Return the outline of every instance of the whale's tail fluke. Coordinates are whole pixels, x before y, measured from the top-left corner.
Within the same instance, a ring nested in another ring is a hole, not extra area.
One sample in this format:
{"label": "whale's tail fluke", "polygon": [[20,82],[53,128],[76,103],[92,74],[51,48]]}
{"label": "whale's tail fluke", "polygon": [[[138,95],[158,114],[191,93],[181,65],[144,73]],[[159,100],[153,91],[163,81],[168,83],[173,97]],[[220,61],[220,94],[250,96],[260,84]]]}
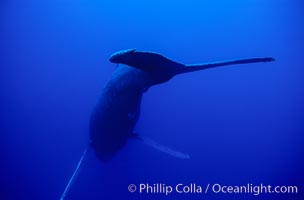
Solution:
{"label": "whale's tail fluke", "polygon": [[275,61],[275,59],[271,57],[265,57],[263,58],[255,58],[243,59],[227,61],[210,63],[198,64],[187,65],[183,68],[181,68],[175,71],[175,74],[181,74],[196,71],[203,70],[216,67],[224,66],[229,65],[246,64],[264,62],[270,62]]}
{"label": "whale's tail fluke", "polygon": [[183,153],[172,149],[166,146],[160,144],[149,138],[143,136],[137,135],[139,134],[135,134],[130,138],[132,138],[136,139],[153,148],[167,154],[177,158],[184,159],[190,159],[190,158],[189,154]]}

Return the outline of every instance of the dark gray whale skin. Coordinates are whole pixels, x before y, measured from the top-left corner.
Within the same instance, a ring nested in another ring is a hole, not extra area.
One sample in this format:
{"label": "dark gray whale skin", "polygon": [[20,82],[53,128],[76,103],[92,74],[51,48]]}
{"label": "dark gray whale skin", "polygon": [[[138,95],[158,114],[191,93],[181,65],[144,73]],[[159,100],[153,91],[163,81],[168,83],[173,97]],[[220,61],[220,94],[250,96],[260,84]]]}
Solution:
{"label": "dark gray whale skin", "polygon": [[90,146],[94,149],[97,156],[101,161],[108,161],[124,146],[129,138],[136,138],[141,139],[134,132],[134,128],[139,117],[141,100],[143,93],[147,91],[151,86],[166,82],[177,74],[185,73],[220,66],[235,64],[242,64],[258,62],[266,62],[273,61],[273,58],[260,58],[246,59],[207,64],[185,65],[171,60],[161,55],[155,53],[139,51],[134,49],[115,52],[110,58],[110,62],[119,64],[113,73],[110,79],[103,88],[97,104],[92,113],[90,123]]}
{"label": "dark gray whale skin", "polygon": [[122,64],[120,64],[116,69],[107,83],[104,87],[99,98],[99,100],[91,115],[90,128],[91,145],[95,151],[98,158],[103,161],[108,161],[118,150],[122,148],[130,137],[135,137],[134,128],[139,117],[141,100],[143,94],[149,87],[155,83],[151,75],[145,71]]}

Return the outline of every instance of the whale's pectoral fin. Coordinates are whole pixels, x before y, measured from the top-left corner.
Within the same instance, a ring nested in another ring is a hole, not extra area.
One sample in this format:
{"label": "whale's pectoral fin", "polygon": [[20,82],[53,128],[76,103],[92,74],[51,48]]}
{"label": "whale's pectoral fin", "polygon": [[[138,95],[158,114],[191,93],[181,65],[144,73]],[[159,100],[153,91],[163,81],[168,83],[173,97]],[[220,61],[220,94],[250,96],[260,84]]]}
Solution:
{"label": "whale's pectoral fin", "polygon": [[235,60],[218,62],[211,63],[197,64],[187,65],[183,68],[178,69],[175,71],[175,75],[185,73],[191,72],[208,69],[216,67],[226,66],[228,65],[232,65],[247,64],[254,63],[267,62],[271,62],[275,61],[275,59],[271,57],[264,57],[262,58],[251,58]]}
{"label": "whale's pectoral fin", "polygon": [[137,133],[133,133],[130,138],[135,139],[136,139],[151,147],[162,152],[178,158],[185,159],[190,159],[190,158],[189,154],[186,154],[172,149],[163,145],[159,144],[153,140],[149,138],[142,136],[138,135]]}

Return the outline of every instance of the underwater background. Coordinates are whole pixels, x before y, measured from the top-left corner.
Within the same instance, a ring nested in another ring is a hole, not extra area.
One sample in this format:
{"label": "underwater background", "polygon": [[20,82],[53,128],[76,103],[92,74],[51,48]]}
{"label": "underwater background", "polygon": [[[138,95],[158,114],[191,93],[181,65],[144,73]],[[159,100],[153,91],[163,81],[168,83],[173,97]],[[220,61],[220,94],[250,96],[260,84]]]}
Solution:
{"label": "underwater background", "polygon": [[[51,200],[60,198],[89,140],[89,117],[103,87],[116,66],[108,61],[109,56],[116,51],[131,48],[157,52],[182,63],[188,64],[244,58],[273,56],[277,62],[222,67],[180,75],[164,84],[153,87],[143,96],[141,116],[136,128],[137,132],[169,147],[189,154],[191,158],[185,161],[155,150],[137,141],[131,141],[108,163],[101,163],[90,149],[78,177],[65,199],[271,199],[303,199],[304,183],[304,80],[303,55],[304,49],[303,2],[298,0],[254,0],[240,1],[208,0],[204,1],[194,0],[181,1],[164,0],[130,1],[62,0],[45,1],[31,0],[1,0],[0,5],[0,100],[1,104],[0,145],[0,200],[38,199]],[[204,187],[208,184],[236,185],[259,184],[272,185],[297,185],[299,194],[217,194],[210,192],[206,194],[144,194],[128,192],[128,185],[141,183],[174,185],[195,183]]]}

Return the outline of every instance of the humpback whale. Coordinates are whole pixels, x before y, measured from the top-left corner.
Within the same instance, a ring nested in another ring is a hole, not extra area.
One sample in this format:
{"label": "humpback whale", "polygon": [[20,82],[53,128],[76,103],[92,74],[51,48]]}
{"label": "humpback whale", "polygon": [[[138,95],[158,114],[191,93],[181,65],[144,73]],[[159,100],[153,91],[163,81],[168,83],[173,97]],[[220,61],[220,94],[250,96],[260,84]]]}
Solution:
{"label": "humpback whale", "polygon": [[147,91],[152,86],[163,83],[168,81],[176,75],[216,67],[227,65],[274,61],[272,57],[260,58],[254,58],[212,63],[186,65],[172,60],[157,53],[151,52],[141,51],[134,49],[130,49],[117,52],[111,55],[110,62],[118,64],[118,66],[105,86],[102,91],[98,102],[91,116],[90,131],[90,143],[98,158],[103,161],[107,161],[118,151],[125,145],[128,139],[133,138],[138,139],[151,146],[157,149],[180,158],[189,158],[188,155],[173,150],[158,144],[150,139],[144,138],[134,132],[134,128],[139,117],[140,111],[140,106],[143,93]]}
{"label": "humpback whale", "polygon": [[[243,59],[220,62],[187,65],[177,62],[157,53],[144,51],[140,51],[136,49],[130,49],[117,52],[111,55],[109,61],[118,65],[111,77],[102,90],[98,101],[92,113],[90,121],[90,145],[99,159],[104,162],[108,161],[127,143],[128,139],[136,139],[143,142],[148,145],[161,151],[179,158],[188,159],[189,155],[171,149],[159,144],[148,138],[143,137],[136,133],[134,129],[139,117],[141,100],[144,93],[152,86],[167,82],[175,76],[180,74],[202,70],[217,67],[230,65],[256,63],[261,62],[269,62],[274,61],[274,58],[268,57]],[[68,190],[75,179],[87,150],[86,148],[72,177],[63,194],[61,199],[64,199]]]}

